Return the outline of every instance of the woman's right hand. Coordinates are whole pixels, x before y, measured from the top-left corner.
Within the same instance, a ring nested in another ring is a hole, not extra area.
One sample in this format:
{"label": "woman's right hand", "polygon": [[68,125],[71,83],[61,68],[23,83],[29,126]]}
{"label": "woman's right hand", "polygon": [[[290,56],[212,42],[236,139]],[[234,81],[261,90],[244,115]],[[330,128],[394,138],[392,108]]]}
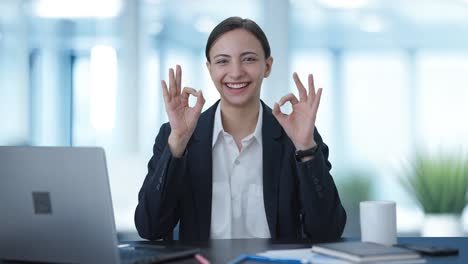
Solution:
{"label": "woman's right hand", "polygon": [[[205,100],[201,91],[197,91],[189,87],[185,87],[181,92],[181,84],[182,72],[181,67],[177,64],[175,76],[172,68],[169,69],[169,88],[164,80],[161,81],[166,111],[167,112],[171,128],[171,132],[168,141],[169,147],[173,156],[178,157],[182,156],[189,141],[194,131],[202,110]],[[198,98],[195,106],[190,107],[188,101],[190,94]]]}

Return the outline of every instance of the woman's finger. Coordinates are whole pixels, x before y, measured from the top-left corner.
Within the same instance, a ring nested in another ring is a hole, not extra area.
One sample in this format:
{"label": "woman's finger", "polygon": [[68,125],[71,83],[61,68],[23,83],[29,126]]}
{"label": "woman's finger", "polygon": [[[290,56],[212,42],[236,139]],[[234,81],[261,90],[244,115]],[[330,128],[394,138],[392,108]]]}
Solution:
{"label": "woman's finger", "polygon": [[195,96],[196,92],[196,90],[192,88],[188,87],[184,87],[182,91],[181,98],[182,96],[182,104],[187,107],[189,107],[189,98],[190,94]]}
{"label": "woman's finger", "polygon": [[169,78],[169,92],[172,97],[174,97],[178,95],[176,87],[176,83],[174,74],[174,70],[171,68],[170,67],[168,76]]}
{"label": "woman's finger", "polygon": [[295,71],[293,74],[293,78],[299,93],[299,95],[300,101],[307,101],[307,92],[298,75]]}
{"label": "woman's finger", "polygon": [[316,95],[315,88],[314,79],[312,74],[309,74],[308,79],[309,92],[308,101],[311,103],[313,103],[315,99]]}
{"label": "woman's finger", "polygon": [[319,88],[316,95],[315,94],[315,99],[313,105],[312,103],[312,107],[315,114],[316,112],[317,114],[318,110],[320,103],[322,92],[323,89],[321,88]]}
{"label": "woman's finger", "polygon": [[166,105],[171,101],[171,97],[170,97],[166,82],[163,80],[161,80],[162,91],[164,100]]}
{"label": "woman's finger", "polygon": [[175,82],[176,80],[176,86],[177,94],[180,94],[181,92],[181,84],[182,72],[181,67],[180,65],[176,65],[176,77]]}
{"label": "woman's finger", "polygon": [[297,104],[299,102],[297,98],[294,94],[290,93],[282,97],[280,101],[279,102],[279,106],[283,106],[285,103],[289,101],[293,105]]}
{"label": "woman's finger", "polygon": [[205,100],[203,94],[201,90],[200,89],[197,93],[197,100],[196,104],[193,108],[198,112],[201,113],[202,110],[205,103]]}
{"label": "woman's finger", "polygon": [[280,106],[277,102],[276,104],[275,102],[274,107],[272,112],[275,117],[280,124],[281,125],[283,125],[284,120],[289,116],[281,112]]}
{"label": "woman's finger", "polygon": [[205,100],[201,91],[197,91],[194,89],[190,87],[184,87],[183,91],[182,92],[183,101],[188,105],[188,100],[190,95],[191,95],[197,98],[197,101],[194,107],[193,107],[197,112],[201,112],[202,109],[205,102]]}
{"label": "woman's finger", "polygon": [[189,93],[190,94],[194,96],[198,96],[196,95],[197,91],[193,88],[189,87],[184,87],[184,90],[183,88],[182,93],[183,95],[188,97]]}

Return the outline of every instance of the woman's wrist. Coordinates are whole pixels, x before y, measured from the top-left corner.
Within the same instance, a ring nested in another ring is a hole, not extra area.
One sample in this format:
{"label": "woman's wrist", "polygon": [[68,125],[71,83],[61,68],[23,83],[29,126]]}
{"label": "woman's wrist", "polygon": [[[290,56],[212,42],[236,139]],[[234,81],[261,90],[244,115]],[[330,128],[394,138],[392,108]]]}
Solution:
{"label": "woman's wrist", "polygon": [[313,139],[311,142],[303,143],[296,143],[294,144],[296,149],[296,151],[303,150],[311,149],[312,148],[318,145],[317,144]]}
{"label": "woman's wrist", "polygon": [[168,141],[168,145],[172,155],[175,157],[182,157],[183,154],[186,148],[188,141],[188,140],[182,137],[175,136],[172,132],[169,136]]}
{"label": "woman's wrist", "polygon": [[317,144],[316,143],[313,147],[304,149],[296,149],[295,155],[296,161],[301,162],[309,161],[310,160],[314,159],[317,152],[319,148]]}

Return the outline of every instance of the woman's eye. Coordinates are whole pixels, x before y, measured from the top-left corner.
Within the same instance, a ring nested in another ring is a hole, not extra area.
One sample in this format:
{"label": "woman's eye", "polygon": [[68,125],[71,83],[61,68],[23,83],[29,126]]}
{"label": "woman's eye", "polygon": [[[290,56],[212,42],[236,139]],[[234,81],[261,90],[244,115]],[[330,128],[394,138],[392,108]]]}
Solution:
{"label": "woman's eye", "polygon": [[253,62],[257,60],[255,57],[247,57],[243,59],[244,61],[249,62]]}
{"label": "woman's eye", "polygon": [[222,59],[218,60],[214,63],[219,64],[224,64],[228,62],[228,60],[226,59]]}

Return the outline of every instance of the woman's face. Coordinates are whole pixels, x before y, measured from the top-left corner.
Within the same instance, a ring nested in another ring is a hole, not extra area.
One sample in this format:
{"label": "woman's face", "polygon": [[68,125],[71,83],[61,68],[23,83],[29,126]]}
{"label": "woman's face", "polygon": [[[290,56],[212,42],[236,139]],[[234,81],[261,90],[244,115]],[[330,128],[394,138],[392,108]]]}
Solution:
{"label": "woman's face", "polygon": [[220,36],[213,44],[209,52],[211,62],[207,62],[207,66],[213,81],[222,99],[224,104],[228,104],[231,106],[240,107],[259,102],[261,86],[263,79],[269,75],[273,61],[272,57],[265,58],[264,51],[259,40],[251,33],[243,29],[236,29],[227,32]]}

